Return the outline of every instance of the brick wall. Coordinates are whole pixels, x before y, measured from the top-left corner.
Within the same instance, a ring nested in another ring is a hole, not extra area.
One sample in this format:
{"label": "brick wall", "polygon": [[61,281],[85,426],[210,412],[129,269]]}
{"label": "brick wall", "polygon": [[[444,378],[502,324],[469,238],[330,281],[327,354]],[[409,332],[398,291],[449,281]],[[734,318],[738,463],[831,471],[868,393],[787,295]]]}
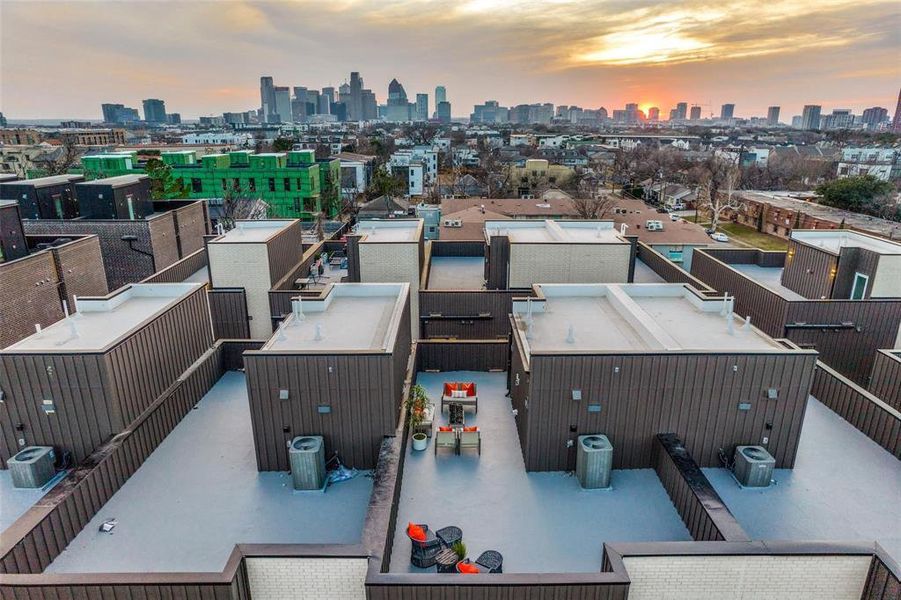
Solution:
{"label": "brick wall", "polygon": [[204,209],[204,202],[199,201],[175,210],[175,217],[182,258],[204,247],[203,237],[207,232],[206,213]]}
{"label": "brick wall", "polygon": [[418,339],[420,326],[419,310],[420,265],[417,245],[412,243],[364,243],[359,244],[360,268],[360,281],[386,283],[409,282],[411,295],[410,302],[410,310],[411,332],[413,339]]}
{"label": "brick wall", "polygon": [[626,283],[628,278],[630,255],[630,246],[625,244],[519,244],[513,243],[510,251],[509,288],[528,288],[534,283]]}
{"label": "brick wall", "polygon": [[70,310],[74,310],[73,296],[105,296],[109,291],[105,274],[99,240],[95,237],[90,237],[73,242],[52,250],[56,258],[58,271],[62,282]]}
{"label": "brick wall", "polygon": [[673,600],[736,600],[750,598],[766,598],[770,600],[860,600],[872,558],[867,555],[854,556],[772,555],[743,555],[739,556],[670,556],[624,557],[623,562],[631,580],[629,600],[656,600],[662,598]]}
{"label": "brick wall", "polygon": [[18,260],[0,264],[0,349],[20,340],[34,332],[34,324],[49,325],[63,317],[63,313],[58,290],[60,283],[54,263],[53,256],[50,252],[40,252]]}
{"label": "brick wall", "polygon": [[161,270],[179,261],[178,238],[176,231],[175,215],[170,211],[147,219],[147,224],[154,256],[156,271]]}
{"label": "brick wall", "polygon": [[366,597],[364,585],[368,561],[364,558],[247,558],[246,563],[250,590],[254,600],[272,600],[288,598],[299,600],[316,600],[328,598],[330,600],[364,600]]}

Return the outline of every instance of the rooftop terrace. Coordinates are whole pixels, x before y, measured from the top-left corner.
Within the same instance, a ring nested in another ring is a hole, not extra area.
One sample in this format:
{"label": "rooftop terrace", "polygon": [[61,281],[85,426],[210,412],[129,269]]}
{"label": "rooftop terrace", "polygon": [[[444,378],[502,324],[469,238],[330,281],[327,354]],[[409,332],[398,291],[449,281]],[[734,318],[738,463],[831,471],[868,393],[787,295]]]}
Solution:
{"label": "rooftop terrace", "polygon": [[704,469],[705,474],[747,533],[754,539],[779,540],[832,540],[878,542],[897,560],[901,558],[901,462],[817,400],[812,398],[808,403],[794,469],[777,469],[774,474],[775,485],[765,489],[741,489],[726,469]]}
{"label": "rooftop terrace", "polygon": [[[358,544],[372,488],[372,479],[365,473],[329,488],[326,492],[294,492],[289,472],[257,472],[245,378],[241,372],[227,372],[112,498],[101,509],[46,571],[51,573],[108,572],[221,572],[236,543]],[[116,518],[117,524],[110,534],[98,531],[105,520]]]}
{"label": "rooftop terrace", "polygon": [[422,219],[399,219],[373,220],[361,220],[354,229],[354,233],[365,236],[363,242],[412,242],[417,240],[422,224]]}
{"label": "rooftop terrace", "polygon": [[490,237],[495,236],[507,236],[512,243],[627,243],[617,232],[612,221],[566,221],[544,220],[505,220],[503,221],[485,221],[485,227],[486,235]]}
{"label": "rooftop terrace", "polygon": [[430,263],[428,285],[429,290],[479,290],[484,289],[485,285],[484,277],[485,261],[482,256],[433,256]]}
{"label": "rooftop terrace", "polygon": [[277,352],[330,353],[345,351],[388,351],[393,347],[403,310],[404,302],[409,293],[409,284],[359,283],[338,283],[324,290],[322,299],[308,299],[298,300],[300,313],[288,315],[271,339],[263,346],[262,351]]}
{"label": "rooftop terrace", "polygon": [[62,476],[58,475],[52,479],[43,488],[17,488],[13,487],[11,472],[7,470],[0,470],[0,534],[9,527],[23,514],[52,489],[53,486],[61,480]]}
{"label": "rooftop terrace", "polygon": [[[583,490],[575,477],[563,472],[526,473],[510,400],[506,395],[506,374],[477,372],[418,373],[417,382],[425,387],[431,399],[439,403],[444,381],[475,381],[479,397],[479,413],[466,412],[466,424],[479,426],[483,438],[481,456],[470,450],[458,456],[444,449],[435,456],[432,439],[426,451],[414,453],[409,447],[404,464],[390,572],[419,572],[410,565],[410,542],[404,531],[408,521],[426,523],[433,530],[450,525],[460,526],[470,556],[475,558],[484,550],[495,549],[504,556],[504,573],[598,572],[601,566],[602,543],[616,541],[685,541],[691,538],[653,469],[613,471],[611,491]],[[436,417],[438,424],[446,424],[447,414]]]}
{"label": "rooftop terrace", "polygon": [[722,314],[724,308],[731,309],[722,299],[703,299],[681,284],[554,284],[539,286],[546,300],[514,301],[513,310],[517,330],[524,336],[527,352],[689,351],[694,350],[727,351],[777,351],[783,348],[770,338],[753,328],[743,328],[744,319],[735,316],[730,330],[727,317]]}
{"label": "rooftop terrace", "polygon": [[132,284],[105,298],[85,298],[77,300],[77,312],[8,347],[0,352],[13,353],[27,352],[32,353],[81,351],[102,351],[138,327],[147,322],[202,286],[197,283],[167,283],[163,284]]}
{"label": "rooftop terrace", "polygon": [[209,243],[264,243],[297,221],[291,220],[254,220],[252,221],[237,221],[235,228]]}
{"label": "rooftop terrace", "polygon": [[865,249],[876,253],[894,255],[901,254],[901,244],[895,242],[874,237],[848,230],[793,230],[791,234],[792,239],[814,246],[838,255],[843,247],[852,247]]}

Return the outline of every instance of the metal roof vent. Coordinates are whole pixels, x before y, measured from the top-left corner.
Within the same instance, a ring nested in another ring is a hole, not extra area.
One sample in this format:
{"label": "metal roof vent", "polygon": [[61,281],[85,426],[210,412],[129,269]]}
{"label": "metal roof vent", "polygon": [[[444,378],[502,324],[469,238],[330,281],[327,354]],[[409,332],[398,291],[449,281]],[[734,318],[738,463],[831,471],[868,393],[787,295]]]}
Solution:
{"label": "metal roof vent", "polygon": [[320,323],[316,323],[315,328],[314,342],[315,341],[322,341],[324,338],[322,331],[322,324]]}

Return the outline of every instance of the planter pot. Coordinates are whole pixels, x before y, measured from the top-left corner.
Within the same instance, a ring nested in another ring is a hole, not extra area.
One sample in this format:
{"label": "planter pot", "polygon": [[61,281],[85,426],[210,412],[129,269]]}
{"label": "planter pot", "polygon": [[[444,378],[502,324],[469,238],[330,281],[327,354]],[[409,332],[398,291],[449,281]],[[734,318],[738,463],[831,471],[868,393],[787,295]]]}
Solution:
{"label": "planter pot", "polygon": [[426,434],[422,433],[415,433],[412,437],[412,446],[414,451],[422,451],[427,448],[428,440]]}

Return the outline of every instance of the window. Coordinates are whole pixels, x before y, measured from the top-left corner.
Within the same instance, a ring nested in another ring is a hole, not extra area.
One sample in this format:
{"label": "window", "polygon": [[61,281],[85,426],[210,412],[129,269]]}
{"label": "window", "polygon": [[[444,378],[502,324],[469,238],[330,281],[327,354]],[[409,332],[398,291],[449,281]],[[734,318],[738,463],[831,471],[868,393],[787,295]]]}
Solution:
{"label": "window", "polygon": [[283,182],[285,191],[290,191],[291,189],[291,182],[290,178],[284,178]]}
{"label": "window", "polygon": [[203,190],[202,181],[198,178],[191,178],[191,182],[192,192],[197,193],[201,193]]}
{"label": "window", "polygon": [[268,182],[269,191],[272,192],[276,191],[275,188],[275,178],[270,178],[269,177]]}
{"label": "window", "polygon": [[300,198],[294,198],[293,201],[293,210],[296,212],[300,212],[302,208],[302,203]]}
{"label": "window", "polygon": [[249,191],[254,192],[256,191],[256,183],[255,178],[252,177],[248,179],[248,187]]}
{"label": "window", "polygon": [[232,183],[232,187],[235,191],[240,189],[240,182],[239,178],[233,178]]}
{"label": "window", "polygon": [[297,177],[299,178],[296,178],[296,187],[298,191],[302,189],[302,185],[301,178]]}
{"label": "window", "polygon": [[226,178],[222,178],[221,181],[221,186],[223,191],[227,190],[227,180]]}
{"label": "window", "polygon": [[856,272],[854,278],[850,299],[855,300],[864,299],[869,277],[863,273]]}

